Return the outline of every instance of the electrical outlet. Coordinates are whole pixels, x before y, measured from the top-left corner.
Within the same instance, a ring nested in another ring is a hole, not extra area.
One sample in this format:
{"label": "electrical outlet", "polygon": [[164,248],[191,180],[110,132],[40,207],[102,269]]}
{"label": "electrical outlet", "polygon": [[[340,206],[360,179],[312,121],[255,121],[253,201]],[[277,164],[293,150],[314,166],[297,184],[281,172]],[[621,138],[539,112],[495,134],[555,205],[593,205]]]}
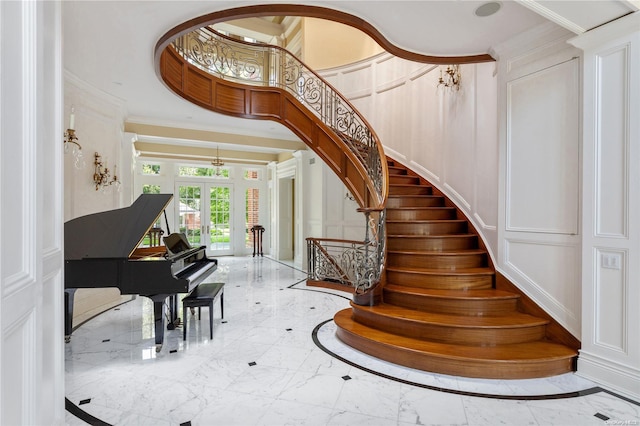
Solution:
{"label": "electrical outlet", "polygon": [[612,253],[606,254],[603,253],[601,256],[601,264],[602,268],[620,270],[621,268],[621,255]]}

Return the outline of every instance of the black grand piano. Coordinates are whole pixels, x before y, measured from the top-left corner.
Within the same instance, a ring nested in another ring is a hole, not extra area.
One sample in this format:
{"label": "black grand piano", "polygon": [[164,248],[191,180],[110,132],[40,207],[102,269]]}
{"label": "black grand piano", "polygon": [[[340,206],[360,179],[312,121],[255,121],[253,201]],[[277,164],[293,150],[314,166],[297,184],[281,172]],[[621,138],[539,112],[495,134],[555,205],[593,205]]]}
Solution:
{"label": "black grand piano", "polygon": [[122,294],[136,294],[150,298],[154,304],[155,339],[156,351],[160,350],[163,342],[165,323],[165,301],[169,298],[168,309],[169,315],[168,328],[173,328],[178,321],[176,295],[190,292],[217,269],[217,260],[206,257],[206,246],[192,248],[183,234],[171,234],[164,238],[165,245],[157,247],[139,247],[145,236],[158,220],[174,196],[170,194],[143,194],[129,207],[79,217],[65,223],[65,338],[68,343],[72,332],[73,302],[76,289],[85,288],[118,287]]}

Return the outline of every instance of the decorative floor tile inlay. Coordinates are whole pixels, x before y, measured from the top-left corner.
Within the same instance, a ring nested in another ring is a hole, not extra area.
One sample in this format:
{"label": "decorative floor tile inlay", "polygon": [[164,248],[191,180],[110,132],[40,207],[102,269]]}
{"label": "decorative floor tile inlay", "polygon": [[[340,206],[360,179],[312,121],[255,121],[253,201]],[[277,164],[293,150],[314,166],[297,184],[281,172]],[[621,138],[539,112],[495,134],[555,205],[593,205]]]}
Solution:
{"label": "decorative floor tile inlay", "polygon": [[66,423],[71,426],[91,424],[132,425],[152,424],[157,425],[340,425],[405,426],[420,424],[471,424],[478,426],[501,424],[577,426],[602,421],[612,424],[640,424],[640,405],[604,391],[591,382],[572,374],[537,380],[479,380],[433,374],[387,363],[354,350],[335,337],[334,313],[350,306],[350,295],[339,291],[306,286],[306,275],[303,271],[265,257],[220,257],[218,268],[209,278],[210,282],[234,283],[225,290],[225,320],[221,319],[219,310],[213,310],[213,339],[209,333],[209,313],[204,311],[201,321],[188,315],[190,334],[183,342],[183,329],[166,330],[162,349],[156,353],[152,301],[142,296],[106,312],[77,327],[65,349],[65,386],[67,405]]}

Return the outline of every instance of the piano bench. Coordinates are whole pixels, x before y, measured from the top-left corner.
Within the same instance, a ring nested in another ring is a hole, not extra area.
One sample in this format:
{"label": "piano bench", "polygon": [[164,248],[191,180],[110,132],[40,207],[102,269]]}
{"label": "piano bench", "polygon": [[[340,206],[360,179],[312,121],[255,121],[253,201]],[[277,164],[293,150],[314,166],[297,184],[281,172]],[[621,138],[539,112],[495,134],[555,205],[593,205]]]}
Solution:
{"label": "piano bench", "polygon": [[220,294],[221,317],[224,317],[223,292],[224,283],[204,283],[199,285],[186,296],[182,299],[183,309],[183,340],[186,340],[187,329],[186,308],[193,308],[198,307],[198,319],[200,319],[201,307],[209,307],[210,331],[210,338],[213,339],[213,303],[218,294]]}

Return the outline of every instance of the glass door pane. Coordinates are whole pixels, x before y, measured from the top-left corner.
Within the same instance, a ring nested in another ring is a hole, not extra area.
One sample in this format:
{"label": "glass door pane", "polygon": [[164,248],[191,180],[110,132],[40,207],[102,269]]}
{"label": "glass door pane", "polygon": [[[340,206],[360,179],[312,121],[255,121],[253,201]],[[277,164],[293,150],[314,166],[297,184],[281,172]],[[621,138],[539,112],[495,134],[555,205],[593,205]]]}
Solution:
{"label": "glass door pane", "polygon": [[179,202],[178,204],[179,232],[184,233],[192,246],[197,247],[203,245],[201,237],[201,203],[202,185],[178,185]]}
{"label": "glass door pane", "polygon": [[209,213],[210,221],[208,229],[209,231],[209,239],[208,244],[211,254],[232,254],[232,233],[231,212],[232,208],[231,203],[231,185],[214,185],[209,186]]}

